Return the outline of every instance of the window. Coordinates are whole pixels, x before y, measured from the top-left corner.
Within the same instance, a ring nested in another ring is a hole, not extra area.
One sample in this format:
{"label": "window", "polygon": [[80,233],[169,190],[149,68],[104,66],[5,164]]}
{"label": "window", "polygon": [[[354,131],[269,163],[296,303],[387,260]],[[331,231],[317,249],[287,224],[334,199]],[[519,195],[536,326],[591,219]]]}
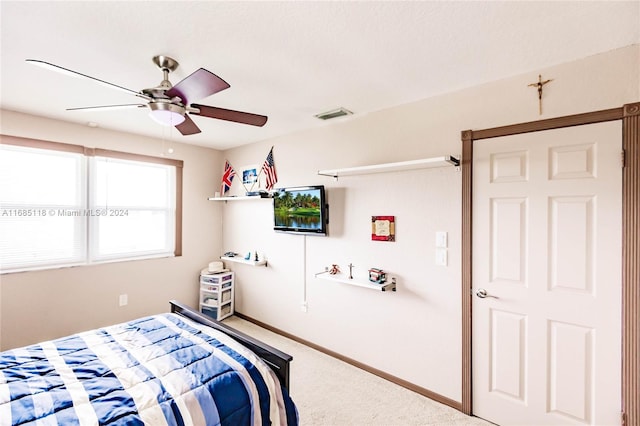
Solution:
{"label": "window", "polygon": [[181,192],[182,162],[178,161],[64,144],[3,136],[0,146],[0,267],[2,273],[37,269],[152,257],[181,255]]}
{"label": "window", "polygon": [[3,270],[43,267],[51,265],[72,265],[84,262],[86,249],[86,217],[58,215],[58,212],[81,210],[86,206],[86,163],[83,154],[0,145],[0,202],[2,206],[0,217],[0,263]]}
{"label": "window", "polygon": [[174,245],[175,201],[175,167],[159,164],[122,160],[105,157],[93,157],[92,162],[94,176],[91,209],[97,213],[105,212],[91,217],[91,225],[94,237],[91,248],[92,258],[96,260],[107,260],[124,256],[145,256],[157,254],[172,254]]}

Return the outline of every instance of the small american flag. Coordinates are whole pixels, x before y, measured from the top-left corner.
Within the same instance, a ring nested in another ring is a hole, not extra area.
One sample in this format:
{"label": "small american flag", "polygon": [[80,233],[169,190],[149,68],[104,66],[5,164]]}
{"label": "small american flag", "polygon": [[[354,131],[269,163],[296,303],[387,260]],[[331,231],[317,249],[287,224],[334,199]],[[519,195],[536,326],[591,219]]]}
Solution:
{"label": "small american flag", "polygon": [[220,190],[221,194],[225,194],[230,189],[232,182],[233,178],[235,175],[235,171],[229,163],[230,162],[226,161],[225,162],[224,172],[222,178],[221,186]]}
{"label": "small american flag", "polygon": [[278,180],[275,167],[273,155],[273,147],[272,147],[262,167],[262,171],[264,171],[266,178],[265,182],[267,191],[270,191]]}

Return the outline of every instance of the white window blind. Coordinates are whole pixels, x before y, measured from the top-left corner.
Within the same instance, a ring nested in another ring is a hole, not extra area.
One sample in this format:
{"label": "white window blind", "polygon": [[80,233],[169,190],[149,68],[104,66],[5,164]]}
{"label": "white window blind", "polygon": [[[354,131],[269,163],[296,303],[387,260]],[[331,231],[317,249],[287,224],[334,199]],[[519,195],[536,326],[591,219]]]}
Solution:
{"label": "white window blind", "polygon": [[95,157],[91,158],[92,172],[91,210],[97,213],[91,217],[92,252],[91,258],[96,261],[173,254],[175,233],[175,167],[166,165],[134,161],[105,157]]}
{"label": "white window blind", "polygon": [[69,215],[68,212],[80,211],[86,207],[86,157],[79,153],[55,151],[8,145],[0,145],[0,267],[1,271],[14,270],[37,269],[53,265],[62,266],[84,263],[86,254],[86,217],[78,215]]}
{"label": "white window blind", "polygon": [[182,161],[90,148],[79,146],[0,135],[0,273],[124,260],[181,255]]}

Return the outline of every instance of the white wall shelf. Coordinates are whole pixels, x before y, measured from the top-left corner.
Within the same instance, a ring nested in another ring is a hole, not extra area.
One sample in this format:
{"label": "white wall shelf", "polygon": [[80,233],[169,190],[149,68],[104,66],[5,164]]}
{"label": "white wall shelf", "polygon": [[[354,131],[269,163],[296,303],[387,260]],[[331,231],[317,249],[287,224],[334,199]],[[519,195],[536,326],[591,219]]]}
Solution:
{"label": "white wall shelf", "polygon": [[270,199],[269,197],[251,196],[226,196],[222,197],[209,197],[208,200],[211,201],[236,201],[249,200],[266,199]]}
{"label": "white wall shelf", "polygon": [[355,286],[362,287],[379,291],[396,291],[396,281],[395,277],[392,277],[391,280],[382,284],[378,284],[371,282],[366,279],[352,278],[351,280],[346,274],[340,274],[332,275],[328,273],[321,273],[316,275],[316,279],[317,278],[329,281],[338,282]]}
{"label": "white wall shelf", "polygon": [[226,256],[221,256],[220,259],[230,262],[244,264],[252,266],[267,266],[267,261],[265,260],[261,260],[257,261],[253,260],[247,260],[243,258],[245,257],[239,256],[230,257]]}
{"label": "white wall shelf", "polygon": [[320,170],[316,173],[319,175],[334,177],[336,179],[341,176],[347,176],[389,172],[410,170],[451,166],[459,166],[461,160],[451,155],[400,162],[388,163],[347,168]]}

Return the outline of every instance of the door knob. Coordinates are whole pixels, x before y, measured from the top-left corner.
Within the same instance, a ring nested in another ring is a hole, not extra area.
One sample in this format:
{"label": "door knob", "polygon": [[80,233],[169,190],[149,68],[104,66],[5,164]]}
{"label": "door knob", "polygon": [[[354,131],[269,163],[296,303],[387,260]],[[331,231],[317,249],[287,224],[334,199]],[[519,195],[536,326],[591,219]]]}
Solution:
{"label": "door knob", "polygon": [[493,298],[498,299],[498,297],[497,296],[489,295],[487,291],[485,289],[481,288],[476,291],[476,296],[480,298]]}

